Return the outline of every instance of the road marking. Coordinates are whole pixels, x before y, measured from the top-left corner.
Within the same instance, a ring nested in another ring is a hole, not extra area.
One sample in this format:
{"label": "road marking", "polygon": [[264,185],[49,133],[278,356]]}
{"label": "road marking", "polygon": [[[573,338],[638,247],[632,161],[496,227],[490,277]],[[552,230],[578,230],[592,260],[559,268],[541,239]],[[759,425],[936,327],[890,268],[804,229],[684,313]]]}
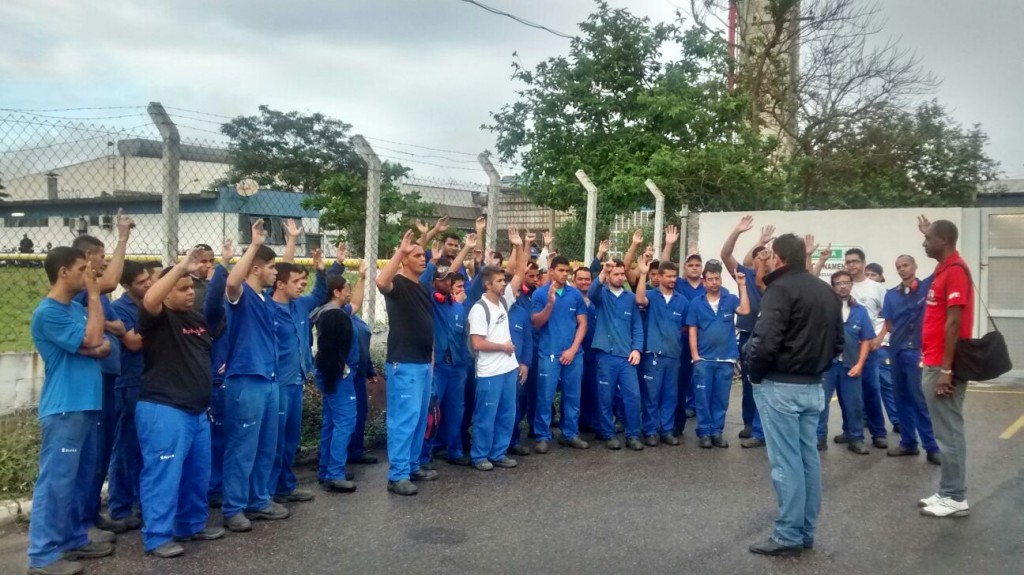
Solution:
{"label": "road marking", "polygon": [[969,389],[966,391],[974,393],[982,393],[1005,394],[1015,394],[1024,395],[1024,391],[995,390]]}
{"label": "road marking", "polygon": [[1020,429],[1024,428],[1024,416],[1021,416],[1012,424],[1000,435],[1000,439],[1009,439],[1013,437]]}

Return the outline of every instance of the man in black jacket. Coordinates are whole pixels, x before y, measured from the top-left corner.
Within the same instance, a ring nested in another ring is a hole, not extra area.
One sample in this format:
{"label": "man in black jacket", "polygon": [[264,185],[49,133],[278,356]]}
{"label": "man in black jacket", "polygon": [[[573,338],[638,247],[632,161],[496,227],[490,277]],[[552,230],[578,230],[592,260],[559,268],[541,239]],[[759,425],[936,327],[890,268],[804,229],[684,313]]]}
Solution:
{"label": "man in black jacket", "polygon": [[820,508],[821,492],[820,467],[816,431],[819,416],[824,404],[822,380],[832,361],[843,349],[843,320],[840,302],[829,286],[807,272],[805,264],[806,254],[803,240],[792,234],[784,234],[773,242],[775,270],[764,278],[767,288],[761,301],[760,313],[744,355],[758,410],[761,415],[779,508],[772,535],[768,540],[750,547],[750,552],[768,555],[793,555],[813,547],[815,527]]}

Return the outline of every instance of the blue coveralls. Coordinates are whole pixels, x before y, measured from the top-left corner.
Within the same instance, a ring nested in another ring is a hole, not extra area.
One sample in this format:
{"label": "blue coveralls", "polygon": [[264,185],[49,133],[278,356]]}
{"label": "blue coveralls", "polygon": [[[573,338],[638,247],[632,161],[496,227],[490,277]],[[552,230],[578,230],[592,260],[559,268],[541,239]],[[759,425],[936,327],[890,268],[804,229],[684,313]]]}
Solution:
{"label": "blue coveralls", "polygon": [[[112,519],[126,518],[133,514],[133,508],[139,501],[139,480],[142,463],[135,422],[135,411],[144,364],[143,350],[134,351],[124,348],[121,354],[121,373],[115,385],[115,409],[117,417],[113,441],[113,446],[109,468],[108,501],[108,512]],[[125,331],[137,331],[138,307],[126,292],[111,305],[115,314],[124,323]]]}
{"label": "blue coveralls", "polygon": [[642,411],[639,386],[636,367],[629,364],[628,358],[632,351],[640,352],[643,348],[643,331],[639,310],[632,292],[623,288],[618,295],[614,294],[609,286],[603,284],[596,277],[589,291],[590,300],[596,308],[597,325],[592,346],[597,356],[597,381],[601,439],[609,439],[615,436],[616,430],[613,415],[613,405],[616,386],[621,390],[624,406],[624,431],[627,439],[640,437]]}
{"label": "blue coveralls", "polygon": [[[759,313],[761,293],[756,284],[756,270],[738,263],[737,271],[744,274],[747,279],[746,287],[750,311],[748,315],[736,317],[736,327],[739,333],[738,343],[741,352],[751,337]],[[748,375],[742,368],[741,361],[742,395],[742,418],[744,426],[751,428],[752,437],[764,442],[764,434],[753,396],[753,388]]]}
{"label": "blue coveralls", "polygon": [[[520,292],[514,303],[509,309],[509,326],[517,360],[520,365],[526,365],[530,371],[535,368],[536,353],[534,343],[535,336],[531,321],[531,304],[529,295]],[[510,446],[518,445],[520,441],[520,432],[518,424],[526,414],[526,409],[528,394],[527,385],[518,383],[518,375],[517,373],[516,416],[515,423],[512,428]],[[528,371],[527,383],[531,372]]]}
{"label": "blue coveralls", "polygon": [[357,414],[355,428],[349,443],[348,456],[350,460],[359,458],[365,455],[365,429],[368,412],[368,397],[367,380],[376,376],[376,371],[371,358],[370,349],[372,331],[368,325],[359,315],[353,314],[351,304],[344,309],[352,317],[353,325],[359,344],[359,367],[356,371],[354,379],[354,389],[356,397]]}
{"label": "blue coveralls", "polygon": [[840,357],[834,360],[831,368],[825,375],[823,388],[824,394],[824,408],[819,418],[818,431],[818,441],[826,440],[831,399],[834,392],[838,390],[843,418],[843,431],[851,443],[864,440],[864,421],[862,376],[850,377],[847,372],[858,362],[860,345],[864,341],[873,339],[876,335],[866,309],[851,299],[849,315],[844,323],[844,346]]}
{"label": "blue coveralls", "polygon": [[[693,371],[693,364],[688,360],[688,341],[684,340],[683,345],[684,350],[679,372],[679,390],[676,417],[676,435],[682,435],[687,419],[686,410],[695,410]],[[684,277],[678,277],[674,290],[688,299],[690,303],[707,292],[702,282],[694,289]]]}
{"label": "blue coveralls", "polygon": [[647,290],[647,299],[645,351],[643,355],[641,395],[644,407],[643,432],[645,436],[663,436],[672,433],[675,428],[676,411],[678,400],[678,374],[681,360],[688,357],[682,346],[685,322],[689,304],[685,297],[676,292],[667,300],[659,289]]}
{"label": "blue coveralls", "polygon": [[226,363],[230,349],[230,342],[227,336],[226,313],[226,282],[229,272],[223,265],[216,265],[212,279],[208,282],[204,305],[204,314],[208,319],[213,340],[211,355],[212,389],[209,415],[211,435],[211,461],[210,484],[208,492],[208,499],[222,499],[223,489],[223,467],[225,443],[224,424],[224,376],[226,369]]}
{"label": "blue coveralls", "polygon": [[[560,382],[562,386],[561,402],[565,405],[565,418],[561,423],[562,437],[567,440],[578,436],[580,393],[583,365],[582,348],[577,352],[569,365],[562,365],[559,360],[563,352],[572,347],[574,341],[578,323],[586,318],[586,305],[580,290],[567,284],[556,297],[548,321],[539,330],[537,396],[533,431],[537,441],[550,441],[552,437],[550,427],[554,394]],[[532,297],[532,314],[539,314],[547,305],[549,290],[554,288],[552,283],[536,289]]]}
{"label": "blue coveralls", "polygon": [[698,354],[701,359],[693,368],[694,393],[698,427],[697,431],[698,437],[719,436],[723,434],[734,368],[740,357],[734,322],[740,299],[721,287],[717,312],[712,309],[706,293],[691,302],[689,306],[686,324],[692,329],[697,328]]}

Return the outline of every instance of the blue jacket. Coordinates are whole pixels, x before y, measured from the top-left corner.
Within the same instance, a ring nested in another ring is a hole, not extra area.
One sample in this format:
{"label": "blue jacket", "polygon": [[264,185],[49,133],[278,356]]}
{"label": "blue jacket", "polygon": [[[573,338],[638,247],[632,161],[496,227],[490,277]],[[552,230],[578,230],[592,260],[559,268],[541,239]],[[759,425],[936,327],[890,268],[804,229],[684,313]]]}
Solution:
{"label": "blue jacket", "polygon": [[465,366],[469,354],[466,315],[466,311],[462,304],[453,300],[450,295],[443,296],[433,290],[433,279],[436,268],[435,263],[429,262],[420,277],[420,282],[430,292],[433,311],[434,343],[434,363],[446,363],[446,355],[450,360],[450,364],[456,366]]}
{"label": "blue jacket", "polygon": [[[326,303],[328,298],[326,272],[317,272],[313,290],[311,294],[301,296],[285,304],[273,302],[274,316],[274,326],[277,346],[278,380],[282,385],[303,384],[313,369],[313,360],[311,347],[309,317],[314,309]],[[266,297],[272,299],[272,290],[268,289],[265,293]]]}
{"label": "blue jacket", "polygon": [[647,305],[645,351],[651,353],[673,358],[684,358],[689,357],[688,348],[688,341],[683,339],[687,314],[690,303],[684,296],[677,292],[667,301],[659,289],[647,290],[648,307]]}
{"label": "blue jacket", "polygon": [[592,347],[615,356],[626,357],[634,350],[642,351],[644,335],[639,310],[632,292],[624,288],[618,296],[614,295],[608,286],[601,283],[596,277],[589,291],[589,297],[596,309],[597,325]]}
{"label": "blue jacket", "polygon": [[[109,354],[104,358],[100,360],[101,372],[106,375],[120,375],[121,369],[121,357],[122,343],[119,338],[109,333],[104,332],[104,338],[110,342],[111,350]],[[105,321],[112,322],[120,319],[115,312],[107,294],[101,294],[100,299],[102,306]],[[88,308],[88,293],[84,290],[74,296],[74,301],[76,301],[84,307]]]}
{"label": "blue jacket", "polygon": [[514,303],[508,310],[510,332],[515,351],[516,358],[519,364],[530,366],[535,353],[534,332],[531,321],[531,304],[529,296],[520,292]]}
{"label": "blue jacket", "polygon": [[851,298],[850,303],[850,313],[844,324],[844,338],[842,354],[835,360],[841,362],[843,366],[849,368],[855,366],[859,358],[860,344],[864,341],[877,337],[866,308]]}
{"label": "blue jacket", "polygon": [[735,313],[740,304],[740,298],[721,287],[717,314],[712,308],[705,293],[691,302],[688,308],[686,325],[697,328],[698,346],[698,355],[705,360],[739,360],[739,353],[735,325]]}
{"label": "blue jacket", "polygon": [[923,317],[928,293],[931,287],[932,277],[918,281],[916,287],[905,293],[902,284],[887,291],[880,316],[892,323],[892,330],[889,337],[889,345],[891,350],[897,351],[905,349],[921,350],[921,341]]}
{"label": "blue jacket", "polygon": [[736,326],[740,331],[753,332],[759,312],[760,306],[760,302],[762,294],[756,285],[756,270],[738,263],[737,271],[746,275],[746,288],[750,310],[749,314],[742,316],[737,316],[736,322]]}
{"label": "blue jacket", "polygon": [[252,376],[273,380],[277,379],[277,361],[276,334],[274,328],[274,301],[256,291],[245,281],[242,285],[242,294],[235,303],[228,302],[228,320],[227,337],[230,343],[225,377]]}
{"label": "blue jacket", "polygon": [[207,286],[206,296],[204,300],[204,314],[207,318],[209,328],[213,337],[213,343],[211,351],[211,367],[214,386],[223,383],[225,374],[220,371],[226,364],[230,348],[226,322],[226,282],[229,272],[223,265],[216,265],[214,273]]}
{"label": "blue jacket", "polygon": [[[561,294],[557,295],[547,323],[539,329],[539,355],[560,357],[562,353],[571,347],[574,341],[579,318],[587,316],[586,305],[581,292],[573,286],[567,284],[563,289]],[[531,315],[542,312],[547,305],[548,296],[553,284],[550,283],[533,291]]]}
{"label": "blue jacket", "polygon": [[[142,350],[132,351],[126,348],[122,348],[121,355],[121,371],[116,383],[116,387],[136,387],[140,385],[142,373],[144,369],[144,356]],[[138,331],[137,325],[138,321],[138,307],[128,294],[124,294],[111,304],[112,311],[124,324],[126,331]]]}

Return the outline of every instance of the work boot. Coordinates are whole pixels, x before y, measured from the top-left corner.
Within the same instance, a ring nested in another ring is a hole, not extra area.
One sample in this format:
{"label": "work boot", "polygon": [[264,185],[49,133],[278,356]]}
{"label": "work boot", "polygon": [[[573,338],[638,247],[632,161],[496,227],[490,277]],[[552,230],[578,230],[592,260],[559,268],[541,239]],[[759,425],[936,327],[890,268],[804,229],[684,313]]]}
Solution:
{"label": "work boot", "polygon": [[100,543],[116,543],[116,535],[110,531],[100,529],[96,527],[88,528],[87,534],[90,541]]}
{"label": "work boot", "polygon": [[328,480],[323,483],[322,487],[325,491],[339,493],[350,493],[356,491],[357,487],[354,482],[347,480],[338,480]]}
{"label": "work boot", "polygon": [[605,447],[610,450],[617,450],[621,449],[622,445],[620,441],[616,437],[612,437],[605,441]]}
{"label": "work boot", "polygon": [[128,531],[137,530],[141,528],[142,524],[141,518],[136,515],[131,515],[119,519],[124,522]]}
{"label": "work boot", "polygon": [[378,458],[370,455],[363,454],[363,455],[347,458],[347,464],[371,465],[376,464],[379,462]]}
{"label": "work boot", "polygon": [[632,437],[626,440],[626,447],[631,450],[636,451],[640,451],[644,449],[644,445],[639,438]]}
{"label": "work boot", "polygon": [[226,534],[223,528],[207,526],[200,531],[188,537],[173,537],[174,541],[184,542],[191,541],[209,541],[221,539]]}
{"label": "work boot", "polygon": [[250,520],[244,515],[246,514],[240,512],[230,517],[224,517],[224,526],[229,530],[235,532],[247,532],[252,530],[252,526]]}
{"label": "work boot", "polygon": [[752,438],[752,430],[750,426],[744,426],[742,430],[739,432],[738,437],[742,439]]}
{"label": "work boot", "polygon": [[506,457],[502,458],[491,462],[494,467],[509,469],[510,468],[514,468],[518,466],[518,462],[516,460]]}
{"label": "work boot", "polygon": [[798,547],[786,546],[780,544],[773,539],[769,538],[764,542],[750,546],[749,551],[756,554],[771,556],[791,556],[800,555],[803,550],[803,546]]}
{"label": "work boot", "polygon": [[709,449],[713,447],[713,443],[710,436],[703,436],[699,438],[699,446],[705,449]]}
{"label": "work boot", "polygon": [[540,454],[547,454],[549,451],[549,442],[545,440],[541,440],[536,442],[534,449],[535,453]]}
{"label": "work boot", "polygon": [[184,549],[177,543],[173,541],[169,541],[146,553],[147,554],[158,558],[165,559],[177,557],[184,554]]}
{"label": "work boot", "polygon": [[678,438],[670,434],[666,434],[661,437],[661,442],[671,446],[677,446],[681,444]]}
{"label": "work boot", "polygon": [[728,442],[720,435],[712,435],[711,438],[712,446],[720,448],[728,448],[729,446]]}
{"label": "work boot", "polygon": [[431,470],[426,470],[421,468],[417,470],[410,473],[410,481],[433,481],[438,479],[439,475],[437,471]]}
{"label": "work boot", "polygon": [[108,556],[114,552],[114,544],[107,542],[94,542],[92,541],[87,544],[78,548],[63,552],[61,557],[68,561],[74,561],[82,559],[93,559]]}
{"label": "work boot", "polygon": [[251,520],[283,520],[290,517],[290,511],[286,508],[278,503],[272,501],[265,507],[258,510],[246,511],[245,514]]}
{"label": "work boot", "polygon": [[908,456],[916,456],[920,453],[919,449],[908,449],[898,445],[888,449],[887,456],[891,457]]}
{"label": "work boot", "polygon": [[833,439],[834,443],[839,444],[846,444],[850,442],[849,437],[844,434],[839,434],[841,435],[836,435]]}
{"label": "work boot", "polygon": [[649,435],[651,436],[646,436],[644,440],[644,444],[649,447],[657,447],[659,443],[659,438],[655,435]]}
{"label": "work boot", "polygon": [[863,441],[855,441],[848,444],[848,449],[852,452],[861,455],[866,455],[870,453]]}
{"label": "work boot", "polygon": [[126,523],[123,520],[110,518],[104,515],[100,514],[95,524],[96,529],[108,531],[117,534],[123,533],[128,530]]}
{"label": "work boot", "polygon": [[409,479],[403,479],[398,481],[388,481],[387,488],[388,491],[402,496],[412,496],[418,494],[418,489]]}
{"label": "work boot", "polygon": [[930,463],[934,465],[941,466],[941,459],[940,452],[928,452],[926,456],[926,460]]}
{"label": "work boot", "polygon": [[888,448],[888,443],[887,438],[883,437],[873,437],[872,442],[874,447],[880,449],[884,449]]}
{"label": "work boot", "polygon": [[472,463],[469,457],[464,455],[456,458],[447,458],[446,461],[448,464],[456,466],[468,466]]}
{"label": "work boot", "polygon": [[563,436],[559,438],[559,444],[563,446],[570,447],[576,449],[589,449],[589,444],[583,440],[578,436],[576,436],[566,440]]}
{"label": "work boot", "polygon": [[520,444],[510,446],[509,451],[512,455],[521,456],[529,456],[531,452],[530,449]]}
{"label": "work boot", "polygon": [[208,507],[213,508],[220,508],[222,504],[223,498],[222,494],[210,494],[208,497]]}
{"label": "work boot", "polygon": [[742,448],[758,448],[766,446],[766,441],[753,437],[742,440],[740,444]]}
{"label": "work boot", "polygon": [[494,469],[494,465],[488,460],[484,459],[477,462],[473,464],[474,468],[480,471],[490,471]]}
{"label": "work boot", "polygon": [[311,491],[305,490],[297,489],[290,493],[281,495],[275,495],[273,500],[278,503],[308,502],[314,499],[314,495]]}
{"label": "work boot", "polygon": [[78,563],[62,559],[59,559],[43,567],[28,568],[27,575],[77,575],[83,571],[82,565]]}
{"label": "work boot", "polygon": [[817,450],[820,451],[824,451],[828,449],[827,439],[818,439],[817,444]]}

